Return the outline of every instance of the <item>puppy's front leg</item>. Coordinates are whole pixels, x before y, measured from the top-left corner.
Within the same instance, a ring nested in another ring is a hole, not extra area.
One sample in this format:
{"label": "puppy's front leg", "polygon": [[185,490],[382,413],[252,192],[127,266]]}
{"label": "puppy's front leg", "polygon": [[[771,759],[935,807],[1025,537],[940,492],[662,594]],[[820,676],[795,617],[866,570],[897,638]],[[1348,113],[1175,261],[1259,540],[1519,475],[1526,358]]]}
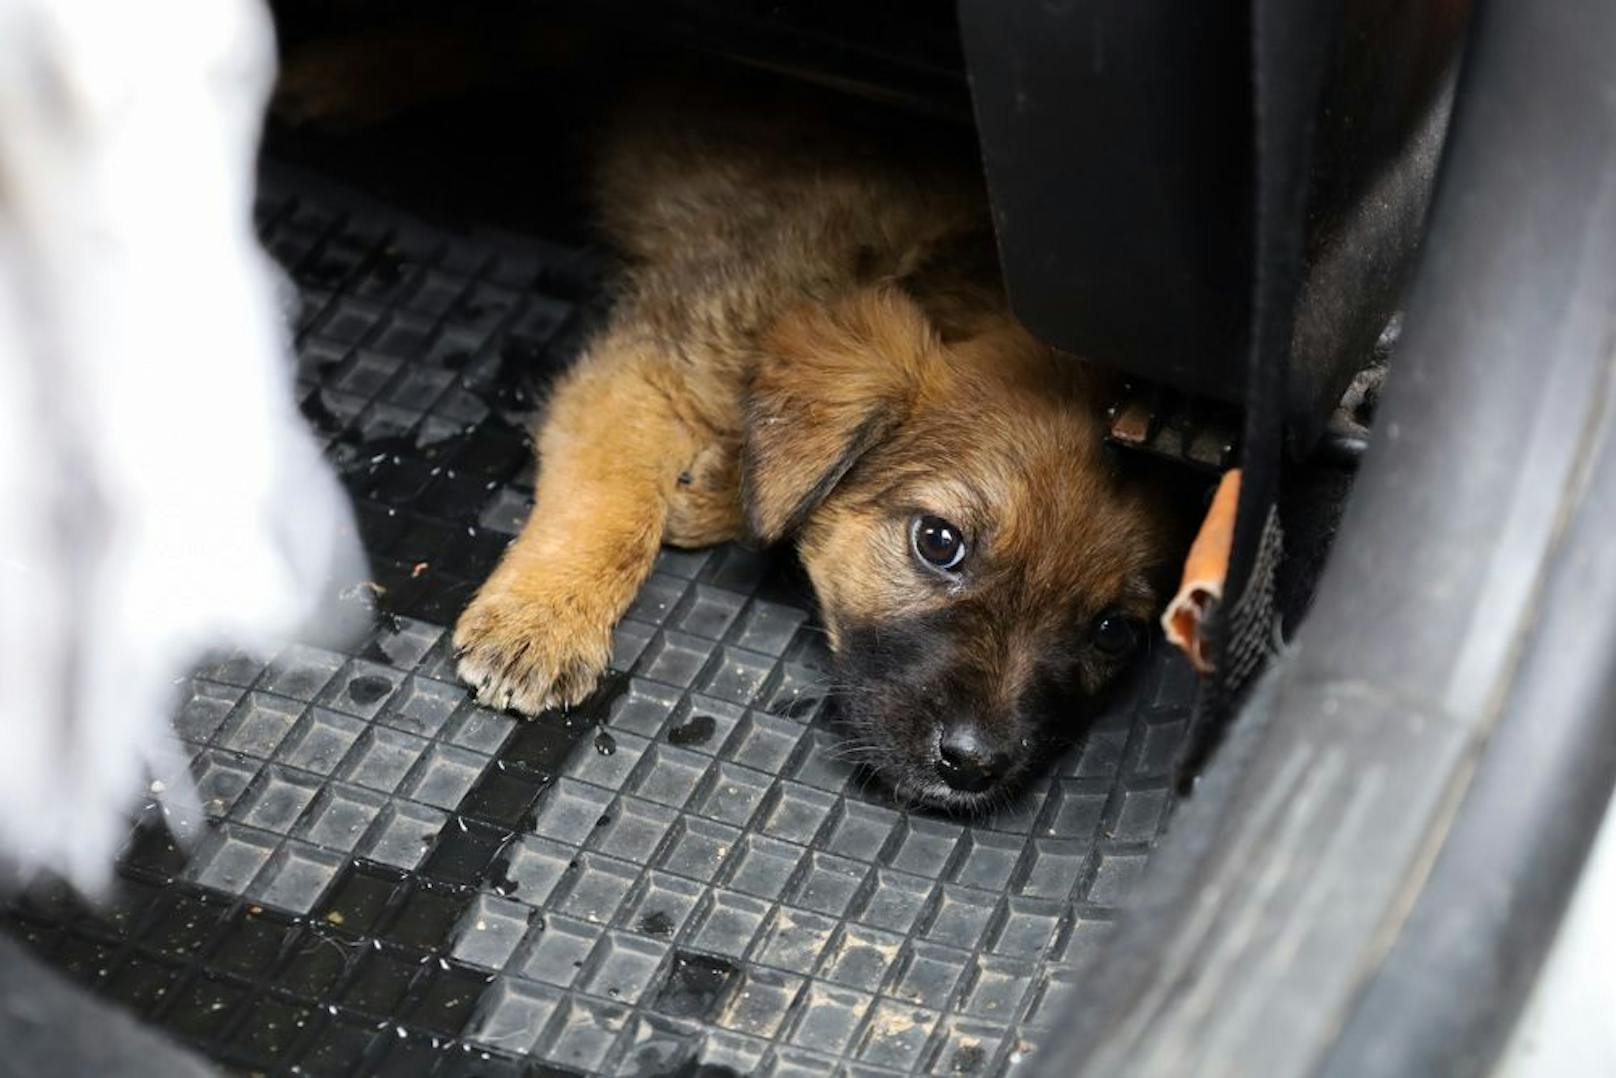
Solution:
{"label": "puppy's front leg", "polygon": [[523,530],[459,620],[452,640],[460,655],[458,671],[485,704],[535,714],[549,707],[577,704],[590,693],[609,661],[612,629],[650,571],[664,534],[670,497],[698,439],[674,411],[665,363],[628,340],[608,335],[558,386],[538,436],[539,471],[534,510]]}

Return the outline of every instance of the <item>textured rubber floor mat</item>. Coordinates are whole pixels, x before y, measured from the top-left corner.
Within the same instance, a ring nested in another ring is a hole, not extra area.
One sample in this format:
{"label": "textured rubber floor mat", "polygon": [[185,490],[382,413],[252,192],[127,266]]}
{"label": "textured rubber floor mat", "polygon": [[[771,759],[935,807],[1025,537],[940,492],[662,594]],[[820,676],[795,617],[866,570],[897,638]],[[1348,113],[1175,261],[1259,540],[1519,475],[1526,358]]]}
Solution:
{"label": "textured rubber floor mat", "polygon": [[704,1063],[742,1073],[1000,1073],[1033,1056],[1059,1015],[1062,993],[1125,901],[1170,805],[1169,766],[1184,730],[1191,677],[1161,646],[1092,731],[1014,806],[974,821],[902,810],[844,761],[821,696],[826,654],[791,562],[735,547],[665,554],[616,636],[612,675],[584,708],[527,722],[477,706],[453,677],[445,629],[523,518],[532,488],[527,426],[538,384],[574,354],[600,297],[601,258],[534,239],[447,232],[302,174],[270,172],[258,216],[268,245],[301,286],[298,377],[305,409],[354,495],[376,579],[353,598],[377,603],[375,632],[350,653],[292,645],[266,666],[236,655],[201,669],[187,687],[175,726],[191,753],[209,821],[194,849],[179,851],[155,819],[136,827],[113,908],[95,912],[43,887],[5,915],[9,928],[84,981],[239,1071],[298,1074],[673,1074]]}

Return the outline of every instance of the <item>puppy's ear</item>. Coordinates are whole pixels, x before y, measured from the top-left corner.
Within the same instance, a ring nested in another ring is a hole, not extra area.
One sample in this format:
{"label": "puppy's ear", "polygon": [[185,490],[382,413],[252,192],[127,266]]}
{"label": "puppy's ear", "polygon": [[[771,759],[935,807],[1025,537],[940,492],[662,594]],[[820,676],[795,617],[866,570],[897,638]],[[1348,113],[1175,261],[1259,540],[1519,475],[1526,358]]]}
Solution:
{"label": "puppy's ear", "polygon": [[911,412],[939,347],[936,334],[915,302],[891,289],[869,289],[832,304],[804,306],[784,316],[767,335],[745,401],[741,480],[742,503],[751,532],[762,542],[773,543],[796,529],[867,451],[888,437]]}

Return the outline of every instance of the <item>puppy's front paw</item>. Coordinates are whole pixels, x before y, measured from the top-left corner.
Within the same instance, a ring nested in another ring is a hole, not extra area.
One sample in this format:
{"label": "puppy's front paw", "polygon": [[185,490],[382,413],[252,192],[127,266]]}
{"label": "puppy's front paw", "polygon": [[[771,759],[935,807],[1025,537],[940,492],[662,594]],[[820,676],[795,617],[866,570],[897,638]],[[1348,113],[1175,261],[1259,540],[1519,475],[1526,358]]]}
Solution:
{"label": "puppy's front paw", "polygon": [[458,654],[458,675],[475,689],[478,701],[488,706],[534,715],[550,707],[577,705],[592,692],[609,661],[611,646],[611,621],[590,612],[585,606],[572,602],[485,588],[461,615],[452,640]]}

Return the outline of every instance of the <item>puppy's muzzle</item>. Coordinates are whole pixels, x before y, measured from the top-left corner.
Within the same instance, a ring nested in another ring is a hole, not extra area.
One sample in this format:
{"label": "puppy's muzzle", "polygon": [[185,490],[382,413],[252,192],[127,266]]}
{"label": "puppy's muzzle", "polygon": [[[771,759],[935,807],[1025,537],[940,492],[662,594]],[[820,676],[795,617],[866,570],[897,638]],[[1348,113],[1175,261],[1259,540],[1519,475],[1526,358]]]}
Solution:
{"label": "puppy's muzzle", "polygon": [[962,793],[975,794],[984,792],[996,784],[1010,769],[1013,757],[1007,752],[998,750],[989,743],[974,724],[959,722],[943,725],[939,735],[937,773],[950,788]]}

